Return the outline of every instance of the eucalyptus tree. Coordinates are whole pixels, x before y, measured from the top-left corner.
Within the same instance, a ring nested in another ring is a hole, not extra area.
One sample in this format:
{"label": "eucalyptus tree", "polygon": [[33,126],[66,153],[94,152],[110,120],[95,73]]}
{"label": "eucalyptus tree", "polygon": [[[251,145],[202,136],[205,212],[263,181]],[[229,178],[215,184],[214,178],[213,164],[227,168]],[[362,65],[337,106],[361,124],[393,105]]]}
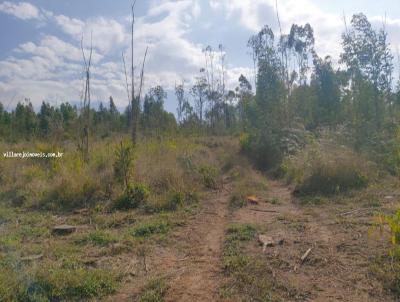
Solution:
{"label": "eucalyptus tree", "polygon": [[348,83],[352,101],[359,119],[366,120],[374,120],[376,130],[380,128],[383,121],[385,106],[387,105],[392,85],[393,57],[390,50],[390,45],[387,39],[387,33],[384,27],[376,31],[363,13],[353,15],[351,22],[351,27],[347,29],[342,35],[342,41],[343,51],[340,57],[340,62],[344,64],[347,68]]}

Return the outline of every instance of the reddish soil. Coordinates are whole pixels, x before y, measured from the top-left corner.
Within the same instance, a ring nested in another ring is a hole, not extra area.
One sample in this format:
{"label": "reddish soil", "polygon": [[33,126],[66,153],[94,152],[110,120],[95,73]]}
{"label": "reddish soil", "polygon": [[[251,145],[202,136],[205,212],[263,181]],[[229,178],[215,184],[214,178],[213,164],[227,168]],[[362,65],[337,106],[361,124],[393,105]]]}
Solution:
{"label": "reddish soil", "polygon": [[[370,273],[371,261],[381,252],[387,248],[387,240],[375,235],[372,225],[374,211],[354,211],[344,204],[302,205],[292,197],[290,188],[276,181],[270,181],[264,196],[257,196],[262,200],[268,200],[255,205],[249,205],[232,213],[228,209],[231,187],[227,185],[223,191],[209,194],[201,204],[198,213],[172,235],[167,245],[154,249],[148,260],[148,275],[138,274],[127,280],[118,295],[111,297],[108,301],[135,301],[140,290],[150,276],[158,276],[167,277],[169,286],[165,300],[170,302],[187,301],[220,301],[219,290],[226,280],[221,267],[222,251],[226,226],[230,223],[248,223],[260,225],[266,235],[271,236],[278,241],[283,239],[283,243],[265,249],[265,253],[255,240],[247,244],[245,251],[255,257],[261,257],[272,270],[271,278],[275,293],[285,301],[350,301],[354,302],[377,301],[396,301]],[[303,263],[300,258],[311,247],[311,252]],[[239,298],[234,296],[231,301]]]}
{"label": "reddish soil", "polygon": [[[300,206],[293,197],[289,188],[276,181],[271,181],[267,199],[279,201],[274,205],[269,203],[256,206],[243,208],[235,213],[233,220],[245,223],[253,223],[265,225],[266,230],[265,234],[273,237],[277,241],[284,239],[283,244],[267,248],[263,256],[273,272],[272,276],[278,294],[286,301],[347,301],[351,302],[380,301],[396,301],[393,297],[383,289],[381,283],[372,277],[370,266],[372,261],[380,251],[384,251],[388,242],[380,237],[371,225],[373,218],[373,211],[348,211],[348,205],[318,205]],[[262,248],[254,242],[247,250],[257,256],[262,252]],[[300,257],[311,247],[311,252],[303,263]],[[263,209],[277,212],[264,212],[254,211]]]}

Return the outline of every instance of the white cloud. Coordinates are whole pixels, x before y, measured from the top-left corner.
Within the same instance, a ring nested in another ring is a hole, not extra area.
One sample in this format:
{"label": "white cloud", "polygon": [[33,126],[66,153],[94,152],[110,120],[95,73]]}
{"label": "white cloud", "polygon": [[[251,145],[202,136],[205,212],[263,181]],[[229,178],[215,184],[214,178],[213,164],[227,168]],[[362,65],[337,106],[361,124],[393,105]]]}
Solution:
{"label": "white cloud", "polygon": [[31,4],[27,2],[11,3],[13,2],[6,1],[1,3],[0,4],[0,12],[15,16],[15,17],[23,20],[36,19],[40,19],[43,17],[42,16],[38,8]]}
{"label": "white cloud", "polygon": [[86,44],[90,44],[90,40],[92,37],[93,47],[97,49],[104,54],[109,52],[114,48],[118,48],[122,46],[126,40],[127,34],[124,25],[112,19],[108,19],[100,17],[90,19],[85,22],[76,18],[72,18],[62,15],[58,15],[53,17],[60,29],[77,41],[80,41],[83,34]]}
{"label": "white cloud", "polygon": [[[34,19],[56,27],[66,35],[66,38],[43,33],[39,41],[28,41],[16,47],[12,56],[0,61],[0,100],[9,99],[17,92],[17,101],[29,96],[37,107],[42,100],[55,100],[76,101],[80,99],[83,82],[83,71],[80,43],[83,33],[85,47],[89,48],[91,34],[94,48],[92,74],[92,88],[93,102],[101,100],[106,101],[111,94],[119,107],[127,106],[125,79],[121,57],[121,51],[125,52],[128,65],[130,60],[130,27],[129,16],[119,19],[97,16],[84,20],[40,9],[26,2],[16,3],[7,1],[0,4],[0,11],[16,16],[24,20]],[[193,27],[205,29],[198,23],[211,24],[206,33],[213,35],[213,26],[220,25],[226,26],[237,25],[248,30],[249,36],[266,24],[270,25],[275,33],[279,33],[275,8],[275,0],[209,0],[208,4],[217,16],[222,16],[217,22],[203,13],[204,4],[208,1],[192,0],[152,0],[145,15],[136,17],[134,40],[134,60],[136,67],[136,84],[140,83],[138,77],[145,49],[149,46],[145,75],[145,88],[161,84],[167,89],[172,89],[176,83],[184,79],[190,83],[204,64],[203,44],[197,42],[192,31]],[[322,56],[330,53],[336,60],[341,50],[340,36],[344,28],[342,17],[322,10],[310,0],[279,0],[279,13],[284,32],[288,32],[292,23],[302,24],[310,23],[315,31],[317,52]],[[242,73],[251,80],[253,71],[248,63],[227,66],[226,73],[227,90],[236,87],[238,78]],[[394,48],[400,47],[400,20],[387,18],[387,26]],[[381,24],[382,18],[371,17],[374,24]],[[233,41],[243,46],[247,41]]]}
{"label": "white cloud", "polygon": [[74,37],[75,38],[79,38],[82,34],[85,24],[84,22],[80,20],[75,18],[71,18],[63,15],[58,15],[53,17],[57,25],[66,33]]}
{"label": "white cloud", "polygon": [[225,9],[226,19],[235,18],[238,14],[238,19],[242,26],[252,31],[256,31],[260,29],[262,25],[261,14],[260,8],[261,10],[262,6],[265,10],[264,14],[268,12],[269,8],[264,6],[268,4],[268,1],[264,0],[210,0],[209,4],[212,9],[217,10]]}
{"label": "white cloud", "polygon": [[[124,49],[129,63],[130,29],[129,18],[118,20],[102,17],[91,18],[87,20],[82,20],[63,15],[56,15],[48,11],[43,11],[50,22],[54,22],[64,33],[71,37],[71,41],[67,42],[53,35],[44,35],[38,43],[28,42],[22,44],[15,49],[15,56],[9,58],[0,62],[0,95],[9,97],[16,93],[19,100],[25,97],[30,97],[35,106],[39,106],[42,100],[54,100],[58,97],[64,100],[79,100],[81,95],[83,73],[80,43],[83,32],[85,38],[84,42],[87,48],[90,44],[90,36],[92,32],[93,45],[95,50],[92,71],[92,91],[93,101],[106,100],[112,94],[118,107],[125,107],[127,103],[125,80],[120,52]],[[191,26],[201,14],[201,7],[198,0],[189,0],[177,1],[160,0],[153,1],[146,16],[136,18],[134,41],[135,49],[136,85],[139,84],[139,70],[146,46],[150,46],[145,71],[145,89],[155,85],[162,85],[167,89],[171,89],[184,78],[190,82],[204,64],[203,45],[194,43],[189,40]],[[246,73],[243,69],[238,68],[227,71],[227,82],[233,84],[241,73]]]}
{"label": "white cloud", "polygon": [[[344,28],[342,17],[322,10],[309,0],[280,0],[278,3],[278,11],[283,33],[288,33],[292,24],[295,23],[302,25],[309,23],[314,29],[317,52],[323,56],[330,54],[336,59],[340,52],[340,37],[341,33]],[[216,10],[224,9],[226,18],[231,19],[237,17],[241,25],[253,32],[258,32],[262,26],[267,25],[273,29],[276,35],[279,35],[279,29],[276,11],[276,0],[210,0],[210,6]]]}
{"label": "white cloud", "polygon": [[[120,51],[128,49],[130,43],[129,24],[102,17],[92,18],[85,21],[61,15],[57,15],[47,12],[47,16],[51,17],[61,30],[72,38],[71,42],[66,42],[55,36],[45,34],[38,43],[29,42],[24,43],[15,49],[16,55],[0,62],[0,78],[5,86],[0,87],[0,95],[10,95],[17,92],[17,98],[30,97],[35,106],[39,106],[42,100],[54,99],[58,96],[66,100],[79,100],[82,88],[82,56],[79,43],[83,31],[85,35],[85,47],[90,45],[90,36],[93,28],[93,45],[95,49],[92,71],[92,91],[93,101],[106,100],[112,94],[118,106],[126,106],[126,88]],[[203,57],[201,50],[202,46],[191,43],[184,36],[188,31],[188,23],[195,19],[200,13],[195,1],[182,1],[175,5],[167,1],[151,7],[148,16],[158,16],[162,14],[159,21],[153,23],[146,21],[146,17],[137,18],[135,30],[135,65],[140,66],[146,46],[150,47],[146,66],[145,83],[146,87],[160,84],[170,88],[174,87],[176,80],[182,77],[189,77],[200,68]],[[136,85],[140,81],[136,72]],[[111,52],[118,54],[110,57]],[[107,55],[107,61],[103,55]]]}

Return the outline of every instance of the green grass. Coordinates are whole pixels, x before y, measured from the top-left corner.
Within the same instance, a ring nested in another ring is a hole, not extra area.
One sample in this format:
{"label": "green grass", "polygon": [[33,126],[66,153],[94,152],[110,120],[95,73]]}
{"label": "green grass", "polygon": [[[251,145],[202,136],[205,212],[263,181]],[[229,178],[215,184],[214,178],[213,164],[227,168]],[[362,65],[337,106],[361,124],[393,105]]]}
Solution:
{"label": "green grass", "polygon": [[268,277],[272,273],[268,270],[268,266],[260,259],[247,255],[243,250],[243,245],[247,242],[254,240],[257,231],[255,226],[247,224],[238,224],[228,227],[226,233],[226,237],[223,254],[223,265],[225,273],[230,277],[229,284],[225,285],[221,290],[221,296],[224,298],[229,298],[233,296],[238,296],[244,301],[277,301],[272,294],[272,284]]}
{"label": "green grass", "polygon": [[154,220],[156,221],[151,221],[143,222],[132,228],[131,233],[134,237],[141,238],[147,238],[153,235],[158,234],[167,234],[170,229],[170,225],[167,221],[163,220]]}
{"label": "green grass", "polygon": [[[165,240],[172,229],[185,223],[187,217],[195,212],[201,193],[218,187],[220,183],[220,165],[217,154],[226,154],[225,142],[211,151],[204,143],[184,138],[156,140],[149,139],[138,144],[130,182],[132,186],[129,192],[115,180],[113,166],[115,149],[122,137],[111,137],[103,140],[93,140],[91,158],[88,163],[84,163],[75,147],[61,142],[65,155],[61,161],[1,161],[0,199],[5,201],[0,204],[0,301],[95,301],[114,292],[121,280],[108,265],[116,262],[114,246],[129,247],[132,251],[139,250],[138,245],[142,243],[150,249],[160,246],[160,241]],[[161,301],[166,289],[165,281],[161,280],[149,285],[142,294],[141,301]],[[97,230],[81,228],[70,236],[52,236],[51,231],[56,224],[65,224],[78,226],[95,225]],[[191,158],[193,168],[181,164],[182,157]],[[18,147],[28,149],[32,147],[32,142],[27,142]],[[92,256],[100,259],[95,267],[90,263]],[[30,260],[20,258],[40,255],[40,259]],[[76,213],[75,209],[89,209],[84,213]],[[12,150],[14,144],[4,146]],[[44,142],[43,147],[51,147]],[[114,241],[122,244],[113,245]],[[87,249],[91,252],[88,258]]]}
{"label": "green grass", "polygon": [[146,213],[154,214],[155,213],[168,212],[172,212],[197,203],[199,199],[197,192],[191,192],[171,191],[163,195],[154,197],[146,204],[144,208]]}
{"label": "green grass", "polygon": [[396,250],[398,251],[392,256],[388,255],[378,257],[371,263],[370,268],[372,274],[376,276],[378,280],[382,282],[384,288],[393,293],[396,297],[400,298],[400,250]]}
{"label": "green grass", "polygon": [[34,302],[61,301],[81,301],[106,296],[116,291],[117,284],[115,275],[109,271],[98,269],[89,269],[81,267],[71,268],[73,267],[65,267],[46,264],[42,264],[37,270],[29,269],[20,266],[14,267],[10,265],[6,266],[0,266],[0,301]]}
{"label": "green grass", "polygon": [[139,300],[139,302],[162,302],[164,301],[164,297],[168,289],[168,285],[164,279],[153,279],[145,286],[141,293]]}
{"label": "green grass", "polygon": [[76,239],[75,242],[79,244],[88,244],[88,243],[99,246],[106,246],[112,243],[118,242],[118,238],[110,233],[110,232],[100,230],[96,230],[89,233]]}
{"label": "green grass", "polygon": [[207,165],[202,165],[197,168],[197,171],[200,175],[203,183],[206,188],[211,189],[218,189],[220,185],[219,186],[218,175],[218,170],[214,167]]}
{"label": "green grass", "polygon": [[248,204],[247,203],[245,196],[242,195],[244,194],[233,194],[230,199],[229,202],[229,208],[232,210],[239,209],[244,207]]}
{"label": "green grass", "polygon": [[226,239],[228,243],[235,243],[238,241],[248,241],[253,239],[256,233],[256,229],[253,225],[247,224],[234,224],[230,226],[229,226],[226,231],[227,235],[227,239]]}

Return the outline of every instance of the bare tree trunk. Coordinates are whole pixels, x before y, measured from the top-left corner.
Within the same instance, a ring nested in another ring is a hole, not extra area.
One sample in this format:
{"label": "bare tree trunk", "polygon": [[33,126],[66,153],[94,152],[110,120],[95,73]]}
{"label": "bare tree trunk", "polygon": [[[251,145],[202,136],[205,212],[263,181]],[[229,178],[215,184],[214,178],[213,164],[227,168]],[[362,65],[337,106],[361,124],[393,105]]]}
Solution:
{"label": "bare tree trunk", "polygon": [[139,103],[141,99],[142,90],[144,81],[144,69],[147,56],[148,51],[148,47],[146,47],[146,49],[143,60],[142,65],[140,77],[140,84],[139,88],[138,103]]}
{"label": "bare tree trunk", "polygon": [[134,50],[133,46],[134,42],[133,43],[134,35],[134,24],[135,22],[134,7],[136,0],[132,6],[132,18],[131,39],[131,92],[131,99],[132,119],[133,117],[132,124],[132,140],[133,144],[136,144],[137,140],[137,136],[138,120],[139,114],[138,110],[139,110],[138,102],[135,98],[134,74]]}
{"label": "bare tree trunk", "polygon": [[134,56],[134,29],[135,19],[134,8],[137,0],[135,0],[131,7],[132,11],[131,36],[131,93],[129,93],[129,88],[127,72],[126,67],[124,53],[122,56],[124,67],[125,76],[127,93],[128,96],[129,108],[128,112],[130,112],[132,120],[131,123],[131,133],[132,143],[135,144],[137,143],[138,133],[139,120],[140,110],[140,102],[142,91],[144,79],[144,68],[148,50],[148,48],[146,48],[141,70],[140,79],[139,95],[135,97],[135,89]]}
{"label": "bare tree trunk", "polygon": [[83,111],[82,116],[83,120],[82,139],[82,145],[81,145],[84,161],[87,162],[89,161],[89,143],[90,121],[90,105],[91,101],[90,88],[90,71],[92,56],[92,52],[93,48],[92,43],[92,36],[91,38],[91,42],[89,58],[87,60],[85,53],[83,45],[83,35],[82,37],[81,44],[81,48],[84,62],[85,70],[85,89],[83,103]]}

